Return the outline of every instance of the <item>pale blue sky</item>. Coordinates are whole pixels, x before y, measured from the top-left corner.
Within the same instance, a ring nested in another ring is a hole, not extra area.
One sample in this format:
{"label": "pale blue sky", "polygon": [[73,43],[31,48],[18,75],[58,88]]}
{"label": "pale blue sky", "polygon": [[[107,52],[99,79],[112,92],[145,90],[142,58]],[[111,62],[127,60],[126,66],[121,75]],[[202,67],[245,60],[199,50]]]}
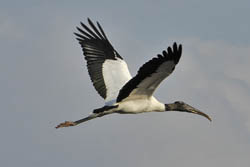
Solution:
{"label": "pale blue sky", "polygon": [[[41,167],[48,166],[100,166],[104,167],[117,166],[121,167],[134,166],[150,167],[155,166],[185,166],[190,167],[197,166],[208,167],[212,166],[243,167],[248,167],[250,163],[250,113],[249,109],[250,95],[250,24],[249,20],[250,12],[250,2],[242,0],[235,1],[225,0],[217,0],[203,1],[199,0],[141,1],[97,1],[93,0],[63,1],[56,0],[52,1],[10,1],[1,1],[0,10],[0,107],[1,111],[0,124],[1,137],[0,148],[0,158],[1,166]],[[141,65],[165,49],[175,41],[183,45],[183,55],[173,74],[162,83],[155,95],[162,102],[168,103],[178,100],[182,100],[203,111],[212,117],[213,122],[209,122],[203,118],[195,115],[182,113],[153,113],[137,115],[112,115],[91,121],[76,127],[57,130],[53,128],[59,123],[66,120],[77,120],[87,115],[94,109],[102,106],[103,102],[94,89],[90,81],[80,47],[73,34],[80,21],[87,23],[87,17],[100,22],[111,42],[128,64],[130,71],[134,76]]]}

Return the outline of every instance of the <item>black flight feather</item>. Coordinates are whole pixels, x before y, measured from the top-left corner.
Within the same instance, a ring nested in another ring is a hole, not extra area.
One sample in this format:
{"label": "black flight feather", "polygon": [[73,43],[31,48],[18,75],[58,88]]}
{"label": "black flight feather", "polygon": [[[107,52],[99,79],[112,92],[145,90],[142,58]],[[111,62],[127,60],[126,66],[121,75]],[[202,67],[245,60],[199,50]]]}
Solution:
{"label": "black flight feather", "polygon": [[[131,92],[135,89],[136,89],[139,84],[145,79],[155,73],[162,63],[169,61],[174,61],[175,65],[178,63],[181,56],[182,49],[182,45],[178,45],[180,46],[178,48],[176,43],[173,44],[173,49],[170,47],[167,48],[167,52],[164,50],[162,53],[162,55],[158,54],[157,57],[155,57],[143,65],[139,70],[136,76],[134,77],[125,84],[120,91],[116,101],[119,102],[120,102],[127,97],[128,97]],[[173,67],[172,72],[174,69]]]}

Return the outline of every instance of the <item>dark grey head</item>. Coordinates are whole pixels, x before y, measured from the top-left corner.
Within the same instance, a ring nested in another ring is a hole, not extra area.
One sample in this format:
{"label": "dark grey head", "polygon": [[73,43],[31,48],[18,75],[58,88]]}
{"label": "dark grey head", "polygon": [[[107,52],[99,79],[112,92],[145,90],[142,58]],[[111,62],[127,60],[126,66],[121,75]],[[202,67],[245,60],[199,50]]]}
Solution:
{"label": "dark grey head", "polygon": [[176,101],[176,102],[168,104],[165,104],[165,110],[168,111],[173,111],[186,112],[200,115],[205,117],[210,121],[212,121],[210,117],[206,114],[195,108],[181,101]]}

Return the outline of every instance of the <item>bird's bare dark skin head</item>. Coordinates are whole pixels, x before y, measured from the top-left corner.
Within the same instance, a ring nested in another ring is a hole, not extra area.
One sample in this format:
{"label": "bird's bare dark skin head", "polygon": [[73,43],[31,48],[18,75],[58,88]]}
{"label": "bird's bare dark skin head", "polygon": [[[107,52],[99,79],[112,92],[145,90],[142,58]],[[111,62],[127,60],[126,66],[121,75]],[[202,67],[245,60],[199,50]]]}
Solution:
{"label": "bird's bare dark skin head", "polygon": [[184,102],[180,101],[176,101],[176,102],[169,104],[165,104],[165,107],[166,111],[175,111],[184,112],[191,113],[195,114],[200,115],[207,118],[210,122],[211,120],[211,119],[208,115],[193,107],[189,105]]}

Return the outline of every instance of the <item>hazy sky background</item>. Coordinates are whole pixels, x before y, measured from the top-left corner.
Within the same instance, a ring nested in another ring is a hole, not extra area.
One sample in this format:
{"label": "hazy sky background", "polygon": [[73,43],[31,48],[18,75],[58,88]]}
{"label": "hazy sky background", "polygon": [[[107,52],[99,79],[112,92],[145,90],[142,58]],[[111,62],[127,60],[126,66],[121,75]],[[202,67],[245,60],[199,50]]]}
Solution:
{"label": "hazy sky background", "polygon": [[[154,0],[136,1],[132,0],[122,1],[109,0],[101,1],[90,0],[66,1],[61,0],[23,1],[2,0],[0,7],[0,111],[0,165],[6,167],[39,167],[52,166],[57,167],[81,166],[124,167],[133,166],[150,167],[154,166],[189,167],[201,166],[206,167],[217,166],[238,167],[248,167],[250,163],[250,52],[250,1],[245,0],[212,0],[208,1],[194,0],[180,0],[160,1]],[[59,123],[66,120],[75,120],[85,117],[94,109],[102,106],[103,102],[94,89],[90,81],[80,47],[73,34],[80,21],[87,23],[87,17],[100,22],[113,45],[127,62],[133,76],[141,65],[165,49],[175,41],[183,45],[183,55],[173,74],[163,82],[155,94],[157,98],[166,103],[182,100],[210,115],[214,119],[212,123],[197,115],[181,113],[152,113],[136,115],[112,115],[91,121],[72,128],[58,129],[53,128]]]}

